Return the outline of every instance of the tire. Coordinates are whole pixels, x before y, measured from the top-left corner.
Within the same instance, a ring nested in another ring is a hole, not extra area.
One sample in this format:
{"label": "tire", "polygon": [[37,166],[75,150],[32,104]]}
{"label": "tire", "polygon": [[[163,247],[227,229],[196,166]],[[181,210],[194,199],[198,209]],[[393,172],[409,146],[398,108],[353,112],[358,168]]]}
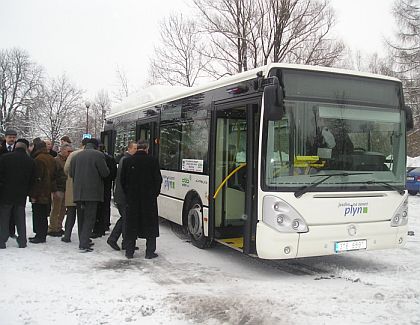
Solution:
{"label": "tire", "polygon": [[188,233],[192,244],[197,247],[202,249],[211,247],[212,242],[209,238],[204,235],[203,221],[203,217],[202,213],[203,209],[200,200],[197,198],[192,198],[188,205],[187,214],[187,225],[186,223]]}
{"label": "tire", "polygon": [[417,191],[409,190],[408,191],[409,194],[415,196],[413,195],[417,195]]}

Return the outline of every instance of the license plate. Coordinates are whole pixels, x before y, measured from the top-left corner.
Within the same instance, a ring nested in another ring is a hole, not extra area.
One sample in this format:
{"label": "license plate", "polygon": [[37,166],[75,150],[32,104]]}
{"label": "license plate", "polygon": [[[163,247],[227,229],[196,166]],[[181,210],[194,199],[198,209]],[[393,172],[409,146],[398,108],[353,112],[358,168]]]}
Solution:
{"label": "license plate", "polygon": [[367,240],[356,240],[352,241],[347,241],[335,242],[335,251],[336,253],[340,252],[349,251],[366,249],[367,247]]}
{"label": "license plate", "polygon": [[414,177],[412,176],[407,176],[407,181],[414,181]]}

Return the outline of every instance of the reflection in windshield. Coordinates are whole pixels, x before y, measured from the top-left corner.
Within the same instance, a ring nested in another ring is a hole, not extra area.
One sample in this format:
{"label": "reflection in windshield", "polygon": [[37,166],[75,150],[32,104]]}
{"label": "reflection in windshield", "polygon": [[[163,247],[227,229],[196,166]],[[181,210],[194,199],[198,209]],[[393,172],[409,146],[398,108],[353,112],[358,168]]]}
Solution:
{"label": "reflection in windshield", "polygon": [[[287,113],[281,121],[268,121],[267,134],[267,151],[265,177],[268,186],[294,187],[314,183],[313,175],[329,175],[339,171],[356,172],[372,172],[373,179],[379,182],[387,182],[404,185],[404,144],[403,127],[401,123],[401,114],[398,110],[357,106],[333,105],[308,102],[287,102],[286,107]],[[349,183],[366,182],[366,177],[359,173],[352,175]],[[332,177],[321,186],[335,186],[342,184],[340,178]]]}

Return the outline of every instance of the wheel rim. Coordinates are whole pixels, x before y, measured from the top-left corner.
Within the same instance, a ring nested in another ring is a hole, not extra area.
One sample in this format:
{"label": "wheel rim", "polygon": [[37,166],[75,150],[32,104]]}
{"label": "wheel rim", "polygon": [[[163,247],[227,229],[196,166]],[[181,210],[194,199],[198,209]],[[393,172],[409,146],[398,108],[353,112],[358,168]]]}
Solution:
{"label": "wheel rim", "polygon": [[191,235],[196,239],[200,238],[201,237],[203,232],[202,227],[202,219],[201,208],[199,204],[195,204],[189,211],[188,216],[188,230]]}

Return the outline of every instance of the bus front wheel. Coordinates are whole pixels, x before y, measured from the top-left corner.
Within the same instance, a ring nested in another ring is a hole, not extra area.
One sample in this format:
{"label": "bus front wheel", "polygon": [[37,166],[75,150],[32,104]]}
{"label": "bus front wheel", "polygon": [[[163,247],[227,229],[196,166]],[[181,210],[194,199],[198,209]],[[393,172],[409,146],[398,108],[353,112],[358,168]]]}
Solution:
{"label": "bus front wheel", "polygon": [[203,221],[202,208],[201,204],[198,199],[193,198],[190,203],[187,216],[187,228],[191,241],[193,245],[199,248],[206,248],[210,247],[211,243],[208,237],[207,238],[204,234]]}

